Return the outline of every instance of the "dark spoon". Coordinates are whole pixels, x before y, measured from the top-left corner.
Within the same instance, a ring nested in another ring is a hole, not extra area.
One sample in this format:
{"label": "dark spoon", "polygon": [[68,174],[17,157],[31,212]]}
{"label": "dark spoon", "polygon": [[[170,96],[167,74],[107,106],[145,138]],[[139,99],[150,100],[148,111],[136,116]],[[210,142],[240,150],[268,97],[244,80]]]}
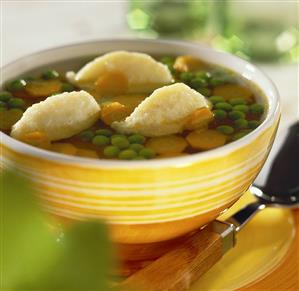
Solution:
{"label": "dark spoon", "polygon": [[238,232],[251,218],[258,211],[267,207],[285,207],[292,208],[299,207],[299,121],[290,127],[286,140],[284,142],[273,163],[266,181],[265,186],[252,186],[251,191],[258,199],[257,201],[246,206],[228,219],[227,221],[233,223]]}

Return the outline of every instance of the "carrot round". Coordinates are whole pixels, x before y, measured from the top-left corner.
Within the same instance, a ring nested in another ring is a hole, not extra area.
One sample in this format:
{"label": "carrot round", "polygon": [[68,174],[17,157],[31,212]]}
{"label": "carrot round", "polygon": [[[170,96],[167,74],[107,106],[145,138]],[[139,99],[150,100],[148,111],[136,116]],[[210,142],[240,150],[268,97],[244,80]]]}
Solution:
{"label": "carrot round", "polygon": [[20,139],[22,141],[26,143],[37,147],[46,149],[50,149],[51,145],[51,143],[46,133],[39,131],[35,131],[33,132],[27,133],[23,135]]}
{"label": "carrot round", "polygon": [[189,130],[193,130],[197,129],[202,128],[208,125],[209,122],[213,120],[213,114],[209,108],[204,107],[202,108],[197,109],[193,112],[187,117],[185,125],[185,129]]}
{"label": "carrot round", "polygon": [[171,154],[175,154],[183,152],[186,147],[187,147],[187,143],[183,137],[181,137],[174,135],[167,135],[169,136],[154,137],[149,139],[146,143],[146,147],[150,148],[158,154],[160,155]]}
{"label": "carrot round", "polygon": [[113,122],[116,121],[120,121],[122,120],[130,114],[130,109],[123,105],[118,102],[113,102],[106,105],[102,106],[101,113],[101,118],[105,124],[109,125]]}
{"label": "carrot round", "polygon": [[53,143],[51,146],[51,150],[52,150],[59,153],[70,155],[75,155],[77,153],[77,149],[73,144],[69,143]]}
{"label": "carrot round", "polygon": [[223,134],[215,130],[207,129],[208,130],[195,131],[191,132],[186,138],[188,142],[194,149],[205,150],[216,148],[225,144],[227,139],[226,135]]}
{"label": "carrot round", "polygon": [[128,89],[128,80],[126,76],[123,73],[119,72],[107,72],[99,77],[95,83],[97,90],[98,91],[103,95],[118,95],[126,93]]}
{"label": "carrot round", "polygon": [[187,56],[181,56],[177,57],[174,64],[174,68],[178,71],[182,72],[195,71],[206,68],[206,64],[200,60],[191,56],[185,55]]}
{"label": "carrot round", "polygon": [[252,92],[247,88],[243,86],[236,84],[225,84],[227,85],[223,85],[215,87],[213,91],[213,95],[217,96],[221,96],[228,100],[235,98],[243,98],[248,100],[252,98]]}
{"label": "carrot round", "polygon": [[49,80],[47,81],[40,80],[36,81],[32,81],[26,85],[25,90],[29,95],[32,99],[37,98],[47,97],[55,93],[56,93],[60,92],[61,86],[61,82],[57,80]]}

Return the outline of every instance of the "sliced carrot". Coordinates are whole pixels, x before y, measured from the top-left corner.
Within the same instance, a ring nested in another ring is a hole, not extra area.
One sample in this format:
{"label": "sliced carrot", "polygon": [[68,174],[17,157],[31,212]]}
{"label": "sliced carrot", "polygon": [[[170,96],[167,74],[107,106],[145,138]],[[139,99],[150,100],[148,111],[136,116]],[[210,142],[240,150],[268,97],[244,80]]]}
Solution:
{"label": "sliced carrot", "polygon": [[203,150],[207,150],[211,149],[216,148],[225,144],[227,139],[227,137],[223,134],[215,130],[207,129],[208,130],[195,131],[191,132],[186,138],[188,142],[193,148]]}
{"label": "sliced carrot", "polygon": [[78,149],[76,153],[77,156],[84,157],[93,158],[97,158],[99,157],[96,151],[87,149]]}
{"label": "sliced carrot", "polygon": [[236,84],[225,84],[227,85],[223,85],[215,87],[213,91],[213,95],[217,96],[221,96],[223,97],[227,100],[234,98],[244,98],[248,100],[250,100],[252,97],[252,92],[247,88],[243,86]]}
{"label": "sliced carrot", "polygon": [[174,64],[174,68],[178,71],[182,72],[195,71],[200,70],[206,68],[206,64],[200,60],[195,58],[191,56],[185,55],[187,56],[181,56],[177,57]]}
{"label": "sliced carrot", "polygon": [[123,95],[112,97],[113,102],[117,102],[127,107],[127,109],[130,113],[131,114],[138,105],[148,96],[144,95],[136,94],[131,94],[129,95]]}
{"label": "sliced carrot", "polygon": [[193,112],[187,117],[185,125],[185,129],[189,130],[193,130],[206,127],[210,121],[211,122],[213,119],[213,114],[211,110],[208,108],[205,107],[197,109]]}
{"label": "sliced carrot", "polygon": [[156,153],[161,155],[164,154],[177,154],[183,152],[186,147],[187,147],[187,143],[184,138],[179,136],[173,135],[167,135],[169,136],[154,137],[149,139],[146,144],[146,147],[148,147],[155,151]]}
{"label": "sliced carrot", "polygon": [[104,123],[108,125],[115,121],[120,121],[122,120],[130,114],[130,110],[125,106],[123,105],[118,102],[113,102],[102,106],[101,111],[101,118]]}
{"label": "sliced carrot", "polygon": [[28,144],[41,148],[46,149],[50,149],[51,145],[51,143],[46,133],[39,131],[35,131],[33,132],[27,133],[23,135],[20,139],[22,141]]}
{"label": "sliced carrot", "polygon": [[38,80],[36,81],[32,81],[26,85],[25,89],[31,98],[44,98],[56,93],[59,93],[61,89],[61,82],[57,80],[50,80],[46,81],[42,80]]}
{"label": "sliced carrot", "polygon": [[127,92],[128,88],[128,80],[127,78],[124,74],[120,72],[112,71],[113,72],[108,72],[102,75],[97,79],[95,83],[97,91],[102,95],[117,95],[124,94]]}
{"label": "sliced carrot", "polygon": [[56,152],[65,154],[70,155],[74,155],[76,154],[78,149],[72,144],[70,143],[53,143],[51,146],[51,150],[55,151]]}

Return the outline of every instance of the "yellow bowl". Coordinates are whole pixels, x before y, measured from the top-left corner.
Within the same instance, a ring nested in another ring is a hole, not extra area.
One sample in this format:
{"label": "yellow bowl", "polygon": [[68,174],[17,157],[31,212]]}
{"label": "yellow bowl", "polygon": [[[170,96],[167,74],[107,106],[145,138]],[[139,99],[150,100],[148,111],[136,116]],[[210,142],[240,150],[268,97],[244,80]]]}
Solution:
{"label": "yellow bowl", "polygon": [[218,52],[200,45],[183,42],[151,40],[102,40],[89,43],[77,44],[53,49],[34,54],[15,61],[2,69],[3,82],[29,71],[61,62],[65,69],[82,64],[82,58],[88,56],[115,50],[128,50],[156,54],[194,55],[205,60],[231,69],[257,85],[261,90],[267,109],[262,125],[242,139],[213,150],[188,156],[147,161],[121,161],[99,160],[62,155],[33,147],[13,139],[1,132],[1,167],[7,167],[14,165],[26,176],[31,178],[40,197],[45,210],[61,217],[78,220],[91,219],[103,219],[109,222],[112,238],[115,242],[129,244],[159,242],[177,237],[208,223],[233,204],[250,186],[259,172],[270,150],[278,124],[280,115],[278,93],[271,81],[258,69],[245,61],[231,55]]}

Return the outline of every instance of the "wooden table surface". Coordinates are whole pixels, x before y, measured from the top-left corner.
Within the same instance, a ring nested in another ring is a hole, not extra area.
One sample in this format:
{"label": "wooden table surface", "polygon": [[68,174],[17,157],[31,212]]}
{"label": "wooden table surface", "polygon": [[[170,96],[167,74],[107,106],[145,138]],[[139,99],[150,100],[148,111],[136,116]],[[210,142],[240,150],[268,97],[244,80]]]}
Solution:
{"label": "wooden table surface", "polygon": [[284,291],[288,290],[293,291],[299,290],[299,210],[294,211],[294,216],[296,224],[296,233],[295,238],[286,256],[281,264],[272,272],[271,272],[264,277],[254,283],[240,289],[238,290],[247,291],[264,291],[268,290],[275,291]]}

